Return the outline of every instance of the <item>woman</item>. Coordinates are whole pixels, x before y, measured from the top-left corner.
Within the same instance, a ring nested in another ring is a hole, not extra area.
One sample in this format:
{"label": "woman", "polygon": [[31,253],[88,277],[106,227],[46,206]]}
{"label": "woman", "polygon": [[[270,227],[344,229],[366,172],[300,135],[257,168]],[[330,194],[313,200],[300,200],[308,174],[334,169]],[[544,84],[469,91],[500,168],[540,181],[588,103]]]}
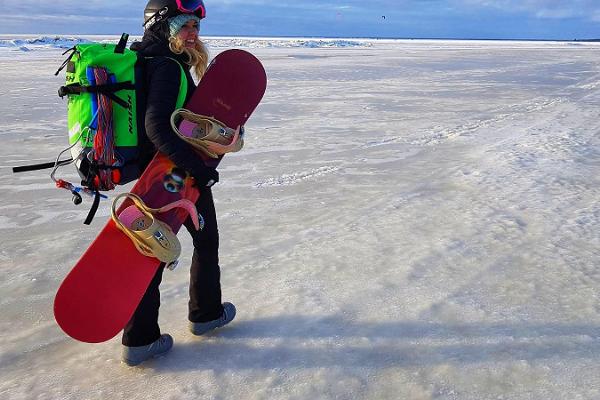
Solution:
{"label": "woman", "polygon": [[[230,323],[235,316],[236,310],[232,303],[221,303],[220,270],[218,262],[218,251],[219,241],[215,209],[210,187],[219,180],[218,172],[213,168],[206,167],[190,146],[176,136],[170,125],[170,116],[175,109],[180,87],[180,79],[187,79],[188,84],[187,99],[195,88],[189,69],[193,70],[199,80],[207,69],[208,57],[207,51],[198,37],[200,20],[206,16],[203,1],[161,0],[150,0],[145,8],[144,21],[145,32],[141,42],[134,43],[131,48],[147,58],[146,74],[147,102],[145,121],[147,140],[141,143],[144,162],[149,162],[157,150],[164,153],[179,167],[191,174],[201,189],[201,194],[196,206],[200,215],[204,217],[205,227],[197,232],[189,220],[184,224],[192,236],[194,247],[191,269],[189,311],[190,331],[197,336]],[[172,336],[161,333],[158,324],[158,312],[160,304],[159,286],[164,268],[160,267],[123,334],[123,360],[127,365],[133,366],[169,351],[173,344]],[[182,65],[185,76],[181,76]]]}

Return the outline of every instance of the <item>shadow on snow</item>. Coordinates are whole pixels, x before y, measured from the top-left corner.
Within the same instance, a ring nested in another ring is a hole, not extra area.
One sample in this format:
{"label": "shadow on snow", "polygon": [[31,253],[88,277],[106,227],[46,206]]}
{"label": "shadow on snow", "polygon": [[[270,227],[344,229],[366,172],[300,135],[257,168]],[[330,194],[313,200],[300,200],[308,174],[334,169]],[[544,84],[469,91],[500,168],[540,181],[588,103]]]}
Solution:
{"label": "shadow on snow", "polygon": [[421,322],[357,323],[334,317],[325,318],[298,316],[259,319],[248,321],[241,320],[212,334],[184,344],[176,344],[171,354],[159,363],[148,365],[161,370],[193,370],[202,369],[213,370],[319,368],[369,368],[376,369],[412,367],[452,364],[457,365],[491,362],[529,362],[574,359],[587,359],[592,360],[600,358],[600,326],[580,324],[509,324],[441,324]]}

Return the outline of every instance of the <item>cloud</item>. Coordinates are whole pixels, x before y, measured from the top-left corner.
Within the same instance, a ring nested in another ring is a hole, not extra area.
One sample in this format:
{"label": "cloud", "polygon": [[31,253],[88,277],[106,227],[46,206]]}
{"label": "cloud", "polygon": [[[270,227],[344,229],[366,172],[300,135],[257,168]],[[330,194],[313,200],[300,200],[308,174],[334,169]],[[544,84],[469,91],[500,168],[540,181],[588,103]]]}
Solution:
{"label": "cloud", "polygon": [[[255,10],[254,14],[259,14],[261,10],[267,10],[271,14],[276,11],[286,13],[303,11],[309,14],[326,11],[356,13],[356,14],[379,13],[435,14],[450,11],[457,14],[473,13],[475,9],[484,10],[494,10],[506,13],[525,13],[536,18],[549,19],[579,18],[597,21],[600,14],[600,0],[428,0],[353,0],[345,1],[323,0],[305,0],[300,2],[287,0],[205,0],[208,11],[231,10],[242,13],[247,13],[251,10]],[[68,15],[129,17],[141,15],[147,0],[120,1],[116,0],[54,0],[50,2],[41,2],[37,0],[3,0],[5,15],[25,17],[32,14],[57,16]]]}
{"label": "cloud", "polygon": [[597,18],[600,13],[600,2],[597,0],[572,0],[568,1],[562,0],[452,0],[457,6],[464,6],[494,9],[509,13],[527,13],[541,19],[564,19],[577,18],[597,21]]}
{"label": "cloud", "polygon": [[[397,37],[475,37],[568,38],[586,36],[595,36],[600,19],[600,0],[352,0],[346,1],[320,0],[205,0],[209,15],[202,31],[209,35],[309,35]],[[36,0],[2,0],[4,17],[0,32],[11,33],[69,32],[78,33],[111,33],[125,31],[136,34],[141,32],[142,14],[147,0],[55,0],[47,2]],[[383,22],[381,15],[387,16]]]}
{"label": "cloud", "polygon": [[58,18],[78,15],[84,17],[107,17],[124,18],[138,16],[141,20],[146,0],[125,1],[79,0],[54,0],[46,2],[35,0],[2,0],[4,16],[24,18],[35,18],[43,15]]}

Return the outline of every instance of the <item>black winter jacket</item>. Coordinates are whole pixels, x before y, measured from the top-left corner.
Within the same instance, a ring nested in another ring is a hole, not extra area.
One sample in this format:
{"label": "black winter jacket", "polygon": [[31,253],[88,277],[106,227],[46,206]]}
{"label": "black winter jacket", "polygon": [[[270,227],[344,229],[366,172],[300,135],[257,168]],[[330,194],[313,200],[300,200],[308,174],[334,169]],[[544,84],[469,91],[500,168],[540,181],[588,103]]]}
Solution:
{"label": "black winter jacket", "polygon": [[189,71],[189,67],[185,62],[188,56],[175,54],[168,48],[168,42],[160,35],[150,31],[146,31],[142,40],[131,45],[131,49],[136,51],[146,58],[146,83],[145,137],[140,134],[140,146],[141,152],[140,161],[141,167],[145,168],[157,150],[169,157],[177,166],[186,170],[193,176],[198,177],[205,176],[208,169],[195,152],[192,147],[177,137],[170,124],[170,116],[176,107],[176,103],[179,93],[181,69],[172,59],[177,60],[182,67],[188,82],[187,101],[196,87]]}

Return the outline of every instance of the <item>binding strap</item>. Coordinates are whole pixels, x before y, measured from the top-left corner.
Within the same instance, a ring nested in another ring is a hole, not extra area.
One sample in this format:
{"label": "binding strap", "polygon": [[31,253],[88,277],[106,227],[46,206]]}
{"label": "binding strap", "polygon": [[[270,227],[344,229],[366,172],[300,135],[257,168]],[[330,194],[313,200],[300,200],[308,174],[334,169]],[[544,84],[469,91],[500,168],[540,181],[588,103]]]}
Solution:
{"label": "binding strap", "polygon": [[244,143],[244,134],[243,127],[239,127],[235,129],[230,128],[220,121],[211,117],[194,113],[181,107],[173,112],[170,120],[172,129],[180,138],[188,143],[198,151],[212,158],[218,158],[227,153],[240,151],[243,147]]}
{"label": "binding strap", "polygon": [[[194,204],[185,198],[157,209],[148,207],[139,196],[132,193],[122,193],[114,199],[111,210],[111,216],[117,227],[130,238],[140,253],[146,256],[154,257],[168,264],[167,267],[176,263],[181,251],[181,245],[169,225],[155,218],[155,214],[163,213],[176,208],[184,208],[189,214],[196,229],[200,229],[198,214]],[[134,203],[117,215],[117,202],[123,198],[127,198]]]}

